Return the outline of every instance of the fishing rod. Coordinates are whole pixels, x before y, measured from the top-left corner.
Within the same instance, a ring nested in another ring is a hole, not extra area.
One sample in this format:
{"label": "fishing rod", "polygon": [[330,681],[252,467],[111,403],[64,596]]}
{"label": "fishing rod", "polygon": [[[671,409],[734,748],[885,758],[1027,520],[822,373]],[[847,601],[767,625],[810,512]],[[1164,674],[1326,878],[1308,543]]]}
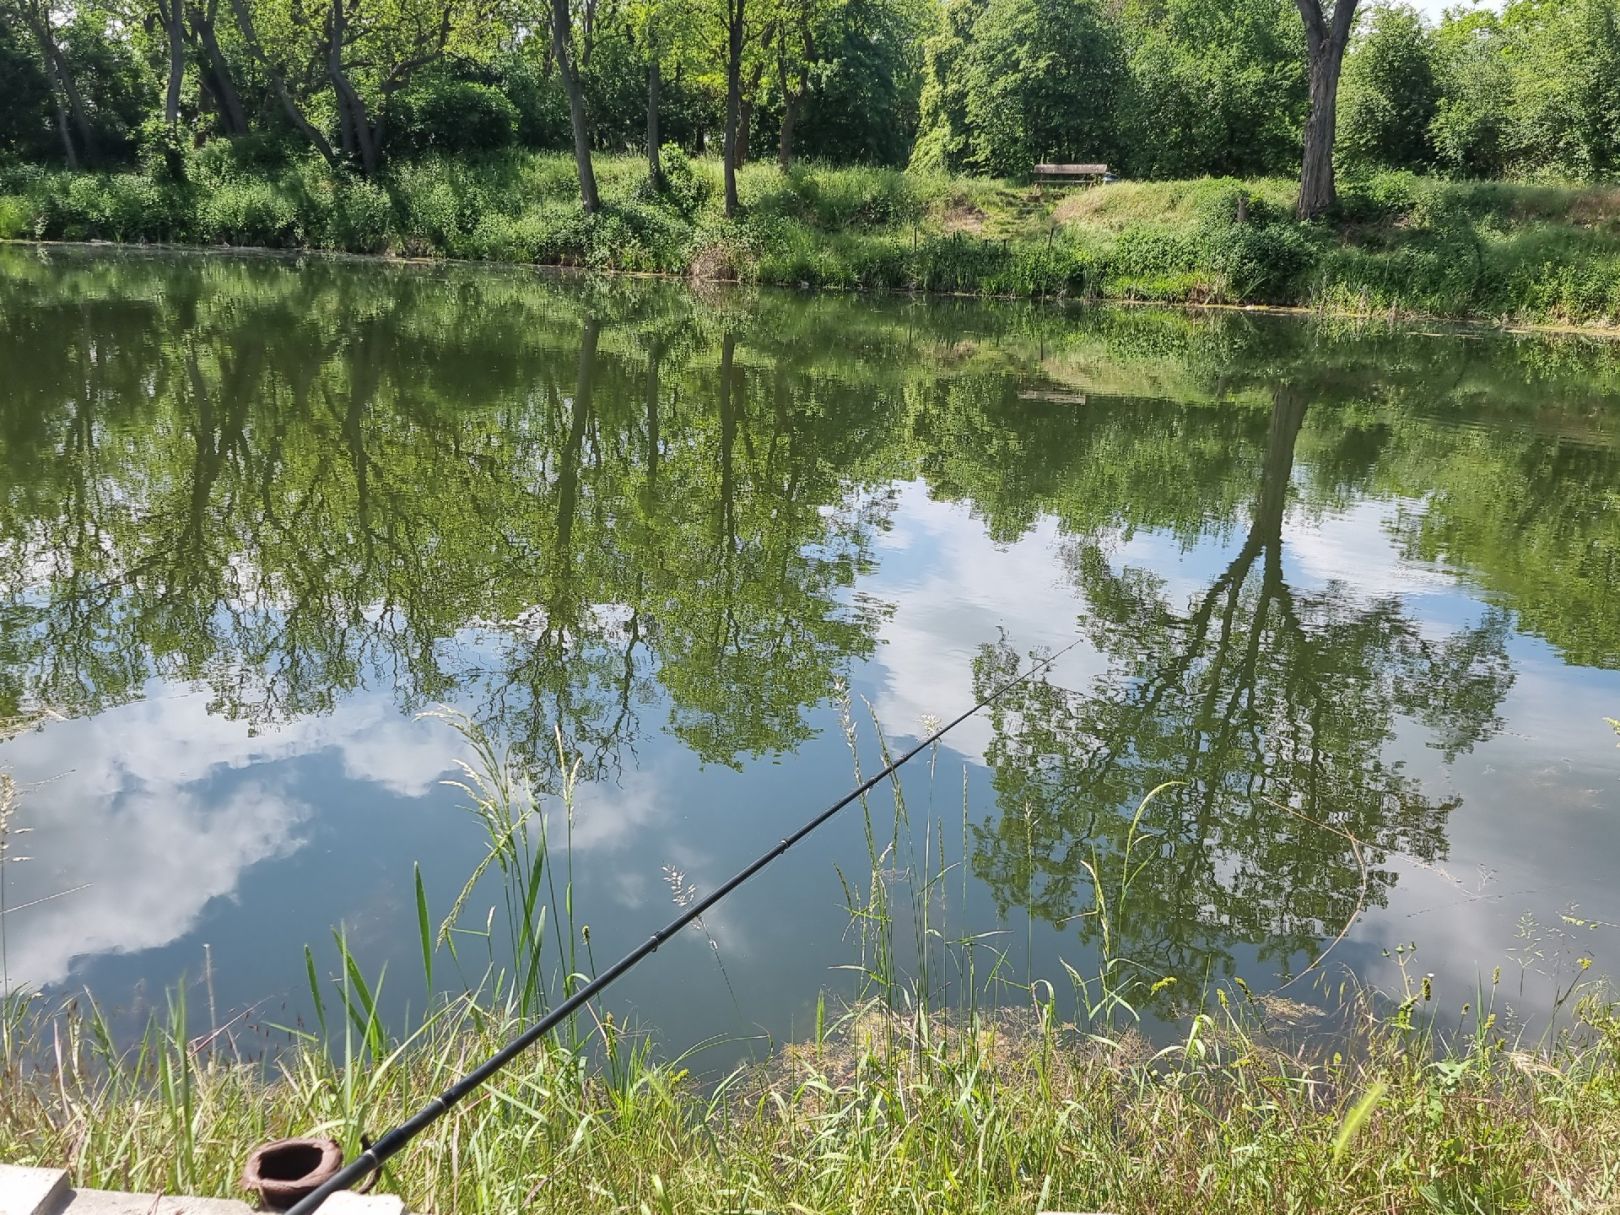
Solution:
{"label": "fishing rod", "polygon": [[358,1156],[289,1208],[286,1215],[313,1215],[331,1194],[349,1189],[381,1169],[382,1165],[434,1122],[580,1008],[739,887],[945,735],[1019,685],[1047,669],[1080,642],[1078,636],[1055,653],[1036,662],[1029,670],[1008,680],[965,711],[938,729],[768,850],[707,895],[685,908],[680,914],[447,1089],[404,1122],[384,1133]]}

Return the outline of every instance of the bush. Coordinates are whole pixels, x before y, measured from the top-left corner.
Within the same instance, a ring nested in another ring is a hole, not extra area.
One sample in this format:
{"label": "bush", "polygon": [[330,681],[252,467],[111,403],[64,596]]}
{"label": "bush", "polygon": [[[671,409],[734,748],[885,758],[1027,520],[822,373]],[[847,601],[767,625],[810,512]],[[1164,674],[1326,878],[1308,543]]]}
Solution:
{"label": "bush", "polygon": [[187,175],[193,182],[204,185],[216,185],[222,182],[245,178],[274,176],[284,171],[293,158],[292,148],[283,136],[268,134],[249,134],[232,138],[215,138],[190,154]]}
{"label": "bush", "polygon": [[1316,260],[1316,249],[1305,231],[1292,223],[1254,224],[1234,224],[1207,235],[1204,254],[1210,266],[1224,282],[1224,294],[1227,302],[1284,304],[1296,302],[1300,297],[1301,282]]}
{"label": "bush", "polygon": [[299,226],[308,242],[348,252],[375,254],[385,252],[395,240],[394,206],[386,190],[373,182],[322,173],[312,188],[306,186],[299,209]]}
{"label": "bush", "polygon": [[438,161],[404,167],[391,176],[396,202],[401,218],[401,233],[406,238],[409,253],[447,252],[462,236],[462,206],[452,177]]}
{"label": "bush", "polygon": [[293,198],[273,184],[262,181],[239,181],[225,183],[205,196],[198,205],[197,236],[203,242],[246,246],[291,247],[301,243],[298,209]]}
{"label": "bush", "polygon": [[141,170],[150,180],[160,183],[183,183],[187,177],[185,132],[177,125],[172,126],[157,116],[144,121],[138,132],[138,161]]}
{"label": "bush", "polygon": [[389,109],[391,148],[411,154],[432,152],[455,153],[488,152],[512,145],[520,119],[517,108],[503,92],[487,85],[435,76],[394,97]]}
{"label": "bush", "polygon": [[874,168],[814,169],[799,166],[784,176],[773,166],[763,166],[747,176],[747,206],[762,213],[813,223],[824,231],[836,232],[854,228],[880,228],[919,219],[924,209],[910,178],[899,170]]}
{"label": "bush", "polygon": [[498,214],[484,215],[469,238],[467,250],[469,256],[490,260],[523,263],[535,262],[546,242],[546,221],[541,215],[532,213],[519,217]]}
{"label": "bush", "polygon": [[109,175],[56,173],[40,179],[32,192],[35,200],[34,235],[42,239],[144,241],[185,239],[187,233],[187,200],[178,187],[158,184],[135,174]]}
{"label": "bush", "polygon": [[677,146],[665,143],[660,150],[660,161],[663,177],[662,198],[688,219],[693,219],[711,198],[710,185],[707,179],[697,173],[690,158]]}
{"label": "bush", "polygon": [[26,197],[15,195],[0,195],[0,240],[22,239],[32,235],[33,217],[33,207]]}

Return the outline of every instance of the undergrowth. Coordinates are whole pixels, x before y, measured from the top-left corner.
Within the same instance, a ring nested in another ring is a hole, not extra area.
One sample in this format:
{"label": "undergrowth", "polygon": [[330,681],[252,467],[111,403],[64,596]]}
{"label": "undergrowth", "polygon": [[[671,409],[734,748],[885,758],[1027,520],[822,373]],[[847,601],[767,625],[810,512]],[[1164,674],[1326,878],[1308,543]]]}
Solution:
{"label": "undergrowth", "polygon": [[1389,172],[1345,184],[1340,212],[1330,221],[1303,225],[1291,218],[1294,184],[1280,179],[1118,183],[1076,192],[879,168],[749,165],[740,174],[741,215],[728,221],[720,212],[719,164],[665,149],[665,187],[653,189],[638,156],[598,156],[602,211],[587,216],[579,206],[572,162],[563,155],[506,152],[479,157],[400,160],[373,182],[334,171],[317,158],[279,160],[217,142],[190,154],[184,175],[53,173],[32,166],[0,170],[0,239],[91,240],[269,247],[571,266],[748,281],[807,288],[1301,306],[1359,314],[1425,314],[1524,322],[1607,324],[1620,320],[1620,195],[1604,188],[1452,181]]}

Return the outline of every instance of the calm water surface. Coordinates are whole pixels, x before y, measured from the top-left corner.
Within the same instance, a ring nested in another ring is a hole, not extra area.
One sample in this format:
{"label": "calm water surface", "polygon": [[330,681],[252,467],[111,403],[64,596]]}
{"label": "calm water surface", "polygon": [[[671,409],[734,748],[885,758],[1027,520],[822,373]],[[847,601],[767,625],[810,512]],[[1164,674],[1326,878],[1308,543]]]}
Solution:
{"label": "calm water surface", "polygon": [[[305,1014],[304,944],[328,967],[337,924],[372,971],[388,964],[391,1008],[422,999],[412,868],[442,913],[485,848],[449,777],[468,745],[428,708],[459,708],[555,792],[564,754],[580,766],[574,839],[575,902],[600,961],[641,939],[673,909],[666,866],[702,891],[853,782],[838,700],[848,686],[864,767],[878,766],[875,722],[896,743],[959,711],[1021,662],[1082,639],[1046,676],[961,728],[904,782],[914,844],[885,862],[895,872],[922,861],[921,825],[933,821],[928,864],[951,866],[930,914],[946,938],[981,933],[981,981],[995,952],[1009,982],[1097,966],[1090,865],[1116,871],[1141,797],[1168,780],[1143,817],[1148,860],[1115,924],[1118,951],[1168,985],[1159,1008],[1230,974],[1270,991],[1334,944],[1328,971],[1394,984],[1393,948],[1406,942],[1454,1008],[1500,963],[1507,1002],[1533,1015],[1583,956],[1620,970],[1620,751],[1604,717],[1620,715],[1620,347],[1579,340],[1418,332],[1279,319],[722,293],[453,269],[36,251],[0,248],[0,716],[45,706],[61,717],[0,747],[19,783],[28,862],[6,866],[5,969],[9,982],[136,1009],[209,969],[216,1014],[285,1021]],[[833,827],[709,918],[639,971],[615,1003],[675,1050],[706,1038],[807,1033],[817,991],[851,992],[856,957],[840,874],[863,888],[870,870],[860,816]]]}

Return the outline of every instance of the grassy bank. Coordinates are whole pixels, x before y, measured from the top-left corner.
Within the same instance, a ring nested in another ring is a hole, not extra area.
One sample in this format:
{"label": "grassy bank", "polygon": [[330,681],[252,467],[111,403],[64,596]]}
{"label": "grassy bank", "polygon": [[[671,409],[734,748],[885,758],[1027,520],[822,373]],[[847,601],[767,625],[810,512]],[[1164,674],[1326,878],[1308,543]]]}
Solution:
{"label": "grassy bank", "polygon": [[[1322,1015],[1283,990],[1260,996],[1238,981],[1185,1008],[1156,1050],[1136,1030],[1132,1001],[1148,993],[1148,978],[1106,953],[1095,975],[1068,973],[1079,1023],[1060,1022],[1051,984],[997,984],[1005,1004],[930,1011],[927,979],[903,985],[895,965],[896,873],[921,886],[910,927],[929,940],[928,908],[944,890],[948,870],[920,873],[904,839],[905,807],[897,784],[893,806],[866,818],[874,869],[868,887],[848,893],[863,979],[861,998],[842,1016],[818,1010],[813,1038],[704,1086],[679,1061],[665,1062],[601,1008],[519,1060],[395,1159],[382,1183],[417,1210],[444,1212],[1009,1212],[1100,1210],[1116,1212],[1598,1212],[1620,1204],[1620,1007],[1580,964],[1558,995],[1552,1028],[1534,1043],[1515,1036],[1499,971],[1466,1004],[1444,1010],[1404,949],[1398,955],[1401,990],[1379,994],[1346,985]],[[491,846],[483,874],[498,890],[486,927],[505,909],[509,954],[497,965],[494,932],[475,933],[492,951],[484,979],[440,1004],[402,1039],[383,1027],[376,993],[342,939],[330,981],[308,960],[319,1026],[284,1030],[291,1043],[271,1064],[238,1053],[239,1022],[197,1027],[179,990],[134,1046],[119,1046],[100,1009],[86,998],[58,1007],[14,993],[0,1021],[0,1160],[68,1166],[82,1186],[231,1195],[247,1153],[260,1142],[287,1134],[331,1134],[352,1154],[365,1136],[399,1123],[596,966],[575,911],[567,856],[573,816],[564,813],[549,840],[536,804],[495,750],[476,738],[465,791]],[[441,947],[482,886],[476,873],[436,933],[417,879],[417,921],[428,988]],[[1118,875],[1098,872],[1093,917],[1119,915],[1141,864],[1127,849]]]}
{"label": "grassy bank", "polygon": [[578,206],[571,160],[559,155],[510,154],[483,160],[402,162],[374,183],[335,175],[319,160],[268,164],[224,143],[192,155],[184,180],[0,169],[0,238],[244,245],[568,265],[822,288],[1205,303],[1293,305],[1356,314],[1419,314],[1527,323],[1607,325],[1620,321],[1620,194],[1611,189],[1453,182],[1393,173],[1346,185],[1341,215],[1331,223],[1301,225],[1289,216],[1295,185],[1287,180],[1120,183],[1083,191],[1043,191],[1013,183],[862,169],[802,168],[783,176],[774,165],[752,164],[741,175],[742,217],[730,222],[720,214],[718,165],[670,154],[668,188],[653,192],[638,157],[598,157],[604,210],[589,217]]}
{"label": "grassy bank", "polygon": [[[1216,1009],[1189,1022],[1182,1040],[1154,1054],[1134,1035],[1079,1032],[1029,1012],[951,1029],[935,1020],[871,1013],[706,1091],[679,1069],[624,1058],[602,1066],[560,1046],[532,1053],[391,1164],[382,1186],[424,1211],[773,1212],[1030,1212],[1043,1209],[1131,1212],[1590,1212],[1614,1210],[1620,1193],[1620,1021],[1597,1001],[1583,1012],[1585,1033],[1546,1051],[1521,1051],[1488,1028],[1443,1042],[1403,1018],[1363,1021],[1326,1056],[1288,1046],[1286,1003]],[[355,1066],[343,1066],[343,1048],[295,1051],[271,1074],[179,1024],[151,1034],[138,1054],[109,1057],[82,1019],[61,1018],[62,1071],[28,1080],[9,1073],[0,1100],[0,1159],[70,1165],[82,1185],[229,1195],[252,1146],[285,1133],[331,1133],[355,1152],[359,1135],[394,1125],[518,1026],[463,1001],[407,1046],[381,1045],[379,1063],[354,1041]]]}

